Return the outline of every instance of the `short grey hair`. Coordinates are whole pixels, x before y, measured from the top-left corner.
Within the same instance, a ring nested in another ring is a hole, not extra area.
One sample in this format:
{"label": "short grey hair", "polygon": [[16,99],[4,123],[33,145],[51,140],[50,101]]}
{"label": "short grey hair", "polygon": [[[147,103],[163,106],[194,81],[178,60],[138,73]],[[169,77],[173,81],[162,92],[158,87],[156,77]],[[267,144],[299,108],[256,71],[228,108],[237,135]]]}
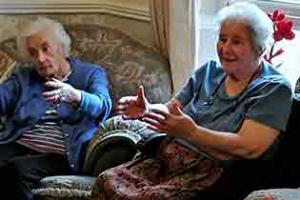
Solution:
{"label": "short grey hair", "polygon": [[71,39],[70,37],[65,30],[62,24],[51,19],[43,17],[37,17],[39,18],[32,19],[22,24],[19,32],[17,36],[17,45],[19,52],[20,56],[25,60],[29,60],[31,59],[29,54],[28,51],[26,39],[31,36],[37,33],[44,33],[49,37],[47,38],[51,39],[61,45],[62,45],[63,51],[65,57],[69,57],[70,53],[71,45]]}
{"label": "short grey hair", "polygon": [[219,28],[218,33],[221,27],[222,23],[228,20],[242,20],[246,22],[252,32],[252,38],[251,38],[260,51],[264,50],[270,44],[272,37],[273,29],[273,25],[271,20],[266,13],[254,4],[246,2],[236,2],[222,9],[218,12],[217,21]]}

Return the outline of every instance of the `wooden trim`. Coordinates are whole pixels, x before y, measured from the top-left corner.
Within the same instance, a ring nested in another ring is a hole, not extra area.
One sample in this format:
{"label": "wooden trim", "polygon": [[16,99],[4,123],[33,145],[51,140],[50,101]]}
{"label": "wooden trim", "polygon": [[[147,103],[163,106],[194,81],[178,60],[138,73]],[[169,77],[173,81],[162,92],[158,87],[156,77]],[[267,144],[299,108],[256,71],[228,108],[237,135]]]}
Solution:
{"label": "wooden trim", "polygon": [[24,2],[16,1],[10,1],[2,2],[5,0],[0,0],[0,14],[31,14],[54,13],[100,13],[117,15],[130,18],[147,21],[150,21],[149,8],[146,0],[144,5],[140,4],[131,4],[126,1],[128,3],[119,3],[109,2],[109,0],[105,0],[108,2],[102,2],[94,0],[85,1],[81,0],[81,2],[75,1],[70,2],[66,1],[52,1],[47,3],[47,1],[41,2],[36,1],[32,0],[22,1]]}

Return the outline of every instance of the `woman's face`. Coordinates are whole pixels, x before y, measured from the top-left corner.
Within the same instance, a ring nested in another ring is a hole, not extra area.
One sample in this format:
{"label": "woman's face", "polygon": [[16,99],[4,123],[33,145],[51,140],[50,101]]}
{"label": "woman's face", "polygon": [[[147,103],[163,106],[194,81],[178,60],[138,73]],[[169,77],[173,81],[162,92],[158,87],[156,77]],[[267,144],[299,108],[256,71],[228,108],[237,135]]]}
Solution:
{"label": "woman's face", "polygon": [[35,68],[39,74],[41,76],[45,78],[57,75],[59,73],[60,69],[60,65],[64,57],[61,50],[59,45],[56,43],[50,40],[50,38],[47,34],[40,32],[42,33],[37,33],[32,35],[27,38],[27,45],[29,54],[31,58],[35,64]]}
{"label": "woman's face", "polygon": [[217,50],[219,58],[224,70],[230,75],[231,74],[235,76],[244,76],[253,72],[257,67],[258,55],[256,48],[252,41],[251,32],[249,28],[245,22],[241,20],[227,20],[222,23],[221,26],[219,37],[217,44]]}

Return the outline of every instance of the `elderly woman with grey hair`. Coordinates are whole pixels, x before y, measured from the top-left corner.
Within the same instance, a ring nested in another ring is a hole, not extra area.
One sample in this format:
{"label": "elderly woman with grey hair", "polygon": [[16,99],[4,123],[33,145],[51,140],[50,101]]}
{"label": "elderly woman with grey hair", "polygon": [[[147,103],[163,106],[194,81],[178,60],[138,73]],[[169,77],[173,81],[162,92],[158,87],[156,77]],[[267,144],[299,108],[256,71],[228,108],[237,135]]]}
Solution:
{"label": "elderly woman with grey hair", "polygon": [[108,88],[108,82],[104,69],[94,64],[86,63],[78,59],[69,57],[71,40],[61,24],[48,18],[38,18],[25,24],[18,35],[17,42],[21,56],[32,63],[32,67],[24,67],[20,66],[18,70],[8,78],[4,83],[0,84],[0,114],[7,117],[6,131],[1,134],[0,141],[0,189],[3,196],[18,200],[28,200],[33,198],[31,189],[39,185],[39,180],[46,176],[62,174],[78,174],[82,168],[86,146],[89,141],[96,132],[100,124],[109,116],[112,104]]}
{"label": "elderly woman with grey hair", "polygon": [[100,195],[96,199],[132,200],[153,199],[188,199],[211,188],[237,160],[252,160],[269,159],[273,154],[273,149],[276,147],[280,132],[285,129],[290,110],[292,92],[288,81],[277,71],[269,65],[261,60],[261,56],[272,33],[272,23],[266,14],[255,5],[248,3],[235,3],[220,10],[218,14],[219,26],[219,34],[216,46],[220,62],[210,61],[205,64],[195,72],[178,94],[166,104],[150,104],[144,94],[143,87],[138,88],[137,95],[124,97],[119,100],[116,111],[126,119],[138,119],[148,124],[148,128],[158,132],[167,133],[153,157],[133,161],[104,172],[97,178],[98,187],[94,187],[94,194]]}

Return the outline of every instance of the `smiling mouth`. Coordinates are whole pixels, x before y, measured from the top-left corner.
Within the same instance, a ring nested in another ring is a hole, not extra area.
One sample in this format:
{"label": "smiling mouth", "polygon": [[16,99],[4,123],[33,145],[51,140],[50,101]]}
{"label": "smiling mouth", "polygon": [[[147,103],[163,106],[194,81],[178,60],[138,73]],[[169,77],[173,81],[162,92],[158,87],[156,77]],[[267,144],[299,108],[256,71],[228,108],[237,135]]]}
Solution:
{"label": "smiling mouth", "polygon": [[222,58],[222,61],[227,62],[231,62],[238,61],[236,59]]}

